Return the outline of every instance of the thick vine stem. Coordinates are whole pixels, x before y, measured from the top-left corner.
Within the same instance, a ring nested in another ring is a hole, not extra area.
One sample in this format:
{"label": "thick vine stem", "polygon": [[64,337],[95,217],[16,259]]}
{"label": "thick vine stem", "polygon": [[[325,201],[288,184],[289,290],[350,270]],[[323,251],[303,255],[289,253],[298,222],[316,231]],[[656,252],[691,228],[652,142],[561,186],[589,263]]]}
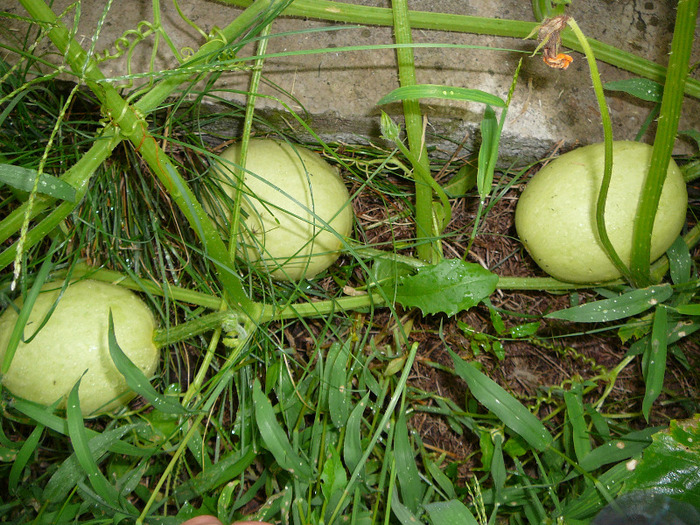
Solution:
{"label": "thick vine stem", "polygon": [[604,134],[604,146],[605,150],[604,171],[596,205],[595,223],[599,239],[606,253],[616,268],[624,278],[631,282],[632,277],[629,269],[619,256],[608,236],[605,220],[605,207],[612,174],[613,154],[612,124],[594,53],[587,39],[573,18],[568,17],[566,22],[575,34],[585,54],[589,67],[591,79],[601,115]]}
{"label": "thick vine stem", "polygon": [[[130,106],[108,82],[93,59],[89,58],[80,45],[71,38],[71,34],[45,3],[37,0],[21,0],[23,6],[32,17],[50,25],[49,37],[65,58],[72,71],[95,93],[113,124],[117,126],[123,136],[128,138],[166,188],[204,245],[205,251],[217,269],[219,278],[234,306],[252,315],[258,311],[245,293],[227,249],[220,236],[173,163],[150,134],[144,117],[145,109]],[[176,82],[171,78],[163,85],[154,87],[148,94],[156,92],[158,96],[153,96],[148,100],[161,102],[190,74],[183,72],[183,76],[175,76]],[[195,60],[201,61],[210,58],[213,46],[223,47],[225,42],[211,41],[204,45],[207,53],[195,54]],[[283,2],[272,0],[258,0],[255,9],[250,9],[256,15],[276,3],[279,9]],[[235,30],[242,31],[238,24],[232,24]]]}
{"label": "thick vine stem", "polygon": [[[518,38],[526,38],[537,27],[538,23],[516,20],[512,20],[410,10],[408,14],[408,21],[414,29],[422,29],[459,32]],[[296,0],[282,12],[288,16],[298,16],[330,21],[383,26],[393,26],[392,11],[388,8],[363,6],[330,0]],[[589,39],[588,41],[597,59],[643,77],[663,83],[666,76],[666,68],[656,63],[597,40]],[[576,37],[569,32],[563,32],[562,37],[562,45],[577,51],[583,51]],[[690,78],[685,86],[685,93],[696,98],[700,98],[700,81]],[[229,4],[242,7],[251,6],[252,0],[222,0]]]}
{"label": "thick vine stem", "polygon": [[664,90],[649,170],[644,185],[635,220],[632,244],[630,269],[633,281],[639,286],[647,286],[650,282],[650,257],[652,232],[658,206],[676,138],[683,101],[683,92],[688,78],[691,51],[693,46],[699,0],[679,0],[677,8],[676,21]]}
{"label": "thick vine stem", "polygon": [[[415,192],[417,251],[419,257],[424,260],[434,262],[439,259],[441,251],[438,240],[434,240],[433,223],[432,188],[424,181],[424,177],[420,175],[415,177]],[[404,117],[409,149],[412,154],[414,170],[429,177],[430,169],[427,148],[423,134],[423,121],[419,101],[414,99],[403,100]],[[395,39],[397,44],[411,44],[413,40],[411,29],[408,19],[408,11],[407,0],[394,0],[393,5]],[[404,47],[400,47],[396,49],[400,86],[410,86],[417,84],[415,68],[413,49]]]}

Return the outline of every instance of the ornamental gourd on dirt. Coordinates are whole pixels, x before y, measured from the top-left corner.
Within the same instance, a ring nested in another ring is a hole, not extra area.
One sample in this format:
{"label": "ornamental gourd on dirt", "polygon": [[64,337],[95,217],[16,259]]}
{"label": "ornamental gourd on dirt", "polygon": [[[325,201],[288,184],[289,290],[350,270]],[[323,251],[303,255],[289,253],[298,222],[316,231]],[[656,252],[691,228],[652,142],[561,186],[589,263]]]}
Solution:
{"label": "ornamental gourd on dirt", "polygon": [[[27,343],[20,341],[8,372],[2,378],[3,385],[16,396],[45,405],[61,400],[60,406],[65,407],[65,399],[82,375],[79,391],[81,410],[84,416],[95,416],[115,409],[132,399],[135,394],[129,388],[124,377],[116,368],[111,358],[108,343],[108,322],[110,308],[113,316],[115,335],[119,346],[134,364],[148,377],[155,373],[159,359],[159,352],[153,341],[155,322],[151,312],[144,302],[133,293],[119,286],[92,280],[82,280],[71,284],[67,287],[45,325],[39,328],[60,295],[62,282],[45,284],[36,300],[24,329],[23,341],[32,337]],[[0,361],[4,358],[10,337],[18,318],[18,312],[10,305],[0,317]],[[17,310],[23,305],[18,300]]]}
{"label": "ornamental gourd on dirt", "polygon": [[[301,147],[273,140],[257,139],[249,142],[246,160],[245,193],[242,205],[245,217],[242,239],[243,251],[248,260],[278,280],[297,280],[313,277],[333,264],[338,257],[345,237],[351,234],[353,217],[349,194],[337,170],[315,153]],[[235,192],[231,181],[235,180],[232,169],[240,164],[240,146],[236,143],[221,154],[218,166],[222,186],[232,198]]]}
{"label": "ornamental gourd on dirt", "polygon": [[[542,269],[559,280],[578,283],[594,283],[617,279],[620,274],[605,252],[600,242],[595,224],[595,211],[604,169],[604,143],[599,143],[576,149],[562,155],[543,168],[529,181],[518,202],[515,217],[516,230],[527,251]],[[623,262],[629,266],[634,221],[646,175],[649,169],[652,147],[638,142],[618,141],[613,144],[613,166],[605,212],[605,223],[610,240]],[[662,192],[653,228],[651,247],[651,262],[661,256],[678,236],[686,220],[687,192],[681,171],[671,159]]]}

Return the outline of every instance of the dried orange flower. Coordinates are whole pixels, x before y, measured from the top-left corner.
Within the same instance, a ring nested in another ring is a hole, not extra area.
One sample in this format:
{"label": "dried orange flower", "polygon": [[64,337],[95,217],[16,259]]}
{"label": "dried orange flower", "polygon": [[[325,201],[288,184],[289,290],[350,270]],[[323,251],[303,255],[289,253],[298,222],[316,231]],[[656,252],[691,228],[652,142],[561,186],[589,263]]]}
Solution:
{"label": "dried orange flower", "polygon": [[558,16],[544,20],[540,26],[533,32],[537,31],[539,44],[537,49],[543,48],[543,60],[549,67],[560,69],[566,69],[574,59],[569,55],[559,52],[559,48],[561,44],[561,31],[565,28],[570,17],[566,15],[560,15]]}
{"label": "dried orange flower", "polygon": [[567,69],[570,64],[574,59],[569,55],[562,53],[557,54],[556,57],[548,57],[546,52],[543,57],[544,62],[550,67],[558,69]]}

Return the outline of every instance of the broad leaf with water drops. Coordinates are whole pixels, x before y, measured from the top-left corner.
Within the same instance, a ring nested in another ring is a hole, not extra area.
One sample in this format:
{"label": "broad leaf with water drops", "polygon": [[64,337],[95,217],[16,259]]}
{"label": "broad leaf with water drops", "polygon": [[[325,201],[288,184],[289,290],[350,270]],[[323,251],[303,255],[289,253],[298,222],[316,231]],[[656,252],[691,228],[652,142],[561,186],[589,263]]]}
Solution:
{"label": "broad leaf with water drops", "polygon": [[402,278],[399,282],[396,292],[395,301],[405,307],[419,307],[423,314],[444,313],[448,315],[453,315],[476,305],[491,294],[495,290],[499,277],[476,263],[468,263],[458,259],[442,260],[438,264],[421,267],[417,273]]}

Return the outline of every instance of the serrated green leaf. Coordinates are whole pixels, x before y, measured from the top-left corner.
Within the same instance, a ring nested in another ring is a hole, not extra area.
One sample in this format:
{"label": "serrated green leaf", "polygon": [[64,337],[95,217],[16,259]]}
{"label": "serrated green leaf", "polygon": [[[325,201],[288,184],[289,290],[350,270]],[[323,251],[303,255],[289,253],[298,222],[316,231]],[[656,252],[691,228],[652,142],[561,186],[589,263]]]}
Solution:
{"label": "serrated green leaf", "polygon": [[669,428],[652,435],[652,443],[646,448],[631,477],[625,484],[624,491],[651,489],[658,493],[669,495],[679,500],[694,504],[700,503],[700,415],[696,415],[693,419],[678,421],[671,421]]}
{"label": "serrated green leaf", "polygon": [[380,105],[398,101],[431,98],[451,100],[458,100],[482,103],[497,107],[505,107],[506,104],[504,100],[497,96],[477,89],[428,84],[417,84],[397,88],[380,99],[377,104]]}
{"label": "serrated green leaf", "polygon": [[475,263],[468,263],[458,259],[448,259],[436,264],[423,267],[414,275],[407,276],[401,279],[397,289],[395,298],[398,303],[406,307],[419,307],[424,314],[444,313],[448,315],[452,315],[475,306],[494,291],[498,282],[498,276],[494,274]]}
{"label": "serrated green leaf", "polygon": [[[5,183],[20,191],[29,192],[33,189],[38,171],[9,164],[0,164],[0,183]],[[37,189],[39,193],[47,195],[54,198],[74,203],[76,199],[76,190],[69,184],[57,178],[47,174],[43,173],[39,177]]]}
{"label": "serrated green leaf", "polygon": [[511,430],[523,438],[531,446],[541,451],[548,447],[554,441],[552,436],[536,416],[531,413],[517,400],[496,383],[478,370],[470,363],[466,362],[451,350],[449,350],[457,374],[466,381],[472,394],[478,401],[493,413]]}
{"label": "serrated green leaf", "polygon": [[604,89],[608,91],[615,91],[624,92],[631,95],[646,101],[653,102],[661,102],[663,94],[663,85],[657,82],[643,78],[632,78],[623,80],[604,83]]}
{"label": "serrated green leaf", "polygon": [[636,289],[616,297],[588,303],[548,314],[544,317],[582,323],[593,322],[604,322],[622,319],[636,315],[645,311],[670,298],[674,291],[668,283],[641,289]]}

